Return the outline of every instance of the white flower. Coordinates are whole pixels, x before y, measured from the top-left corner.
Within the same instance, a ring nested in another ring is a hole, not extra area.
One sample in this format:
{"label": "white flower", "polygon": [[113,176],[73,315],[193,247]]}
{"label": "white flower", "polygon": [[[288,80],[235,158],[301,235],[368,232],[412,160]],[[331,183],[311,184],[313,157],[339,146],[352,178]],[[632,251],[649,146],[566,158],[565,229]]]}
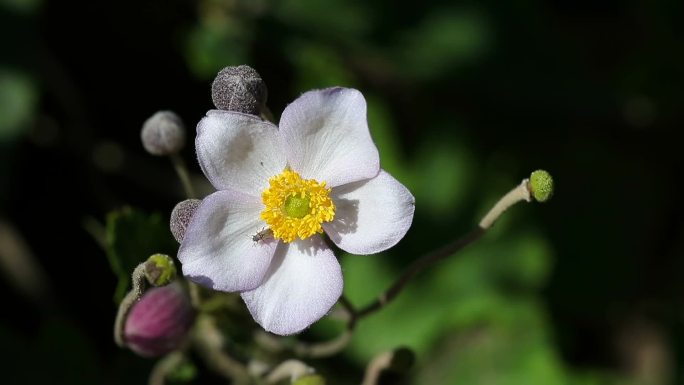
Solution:
{"label": "white flower", "polygon": [[218,191],[204,198],[189,224],[178,255],[185,276],[197,283],[220,291],[239,292],[255,320],[268,331],[283,335],[300,332],[326,314],[341,296],[343,283],[340,265],[320,234],[324,231],[337,246],[352,254],[372,254],[391,248],[405,235],[413,220],[414,198],[406,188],[379,167],[379,156],[368,130],[365,98],[355,89],[333,88],[307,92],[286,107],[282,115],[279,128],[254,116],[232,112],[212,110],[198,123],[196,145],[199,162],[208,179]]}

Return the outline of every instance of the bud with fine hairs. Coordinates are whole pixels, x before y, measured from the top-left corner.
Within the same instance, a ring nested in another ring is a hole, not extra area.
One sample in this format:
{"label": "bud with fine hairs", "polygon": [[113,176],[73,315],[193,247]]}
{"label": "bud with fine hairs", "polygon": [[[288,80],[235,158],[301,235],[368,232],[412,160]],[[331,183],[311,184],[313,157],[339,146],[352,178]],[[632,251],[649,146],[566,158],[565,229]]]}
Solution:
{"label": "bud with fine hairs", "polygon": [[199,199],[188,199],[178,203],[172,211],[170,219],[170,229],[172,234],[179,244],[181,243],[184,237],[186,229],[191,219],[201,202]]}
{"label": "bud with fine hairs", "polygon": [[163,355],[181,347],[195,318],[195,313],[188,295],[185,289],[178,280],[168,285],[160,287],[154,287],[145,292],[138,302],[133,305],[126,318],[123,333],[124,344],[138,354],[145,357],[155,357]]}
{"label": "bud with fine hairs", "polygon": [[231,111],[255,115],[260,115],[265,105],[267,97],[267,89],[265,84],[258,72],[252,68],[246,65],[224,67],[218,74],[212,84],[212,100],[217,109]]}
{"label": "bud with fine hairs", "polygon": [[540,169],[531,173],[528,184],[531,196],[538,202],[546,202],[553,196],[554,190],[554,182],[552,177],[549,172]]}
{"label": "bud with fine hairs", "polygon": [[148,258],[144,265],[145,268],[144,273],[149,284],[156,287],[166,285],[172,282],[176,278],[177,272],[173,259],[169,256],[164,254],[154,254]]}
{"label": "bud with fine hairs", "polygon": [[179,116],[171,111],[159,111],[145,121],[141,133],[141,138],[143,146],[148,153],[159,156],[164,156],[176,154],[182,150],[185,145],[186,137],[186,131],[183,123]]}

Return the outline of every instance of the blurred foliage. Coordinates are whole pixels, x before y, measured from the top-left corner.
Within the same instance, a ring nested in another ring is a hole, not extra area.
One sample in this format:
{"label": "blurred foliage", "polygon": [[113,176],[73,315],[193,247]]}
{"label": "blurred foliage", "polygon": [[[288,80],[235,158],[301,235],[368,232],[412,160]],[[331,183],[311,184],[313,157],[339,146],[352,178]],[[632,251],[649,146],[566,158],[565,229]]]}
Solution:
{"label": "blurred foliage", "polygon": [[170,233],[168,224],[159,213],[147,214],[129,207],[108,213],[106,221],[106,251],[112,270],[118,278],[118,282],[114,297],[115,302],[119,302],[125,294],[130,284],[131,275],[137,265],[147,260],[151,255],[159,253],[170,255],[175,255],[178,245]]}
{"label": "blurred foliage", "polygon": [[441,9],[423,17],[419,25],[410,30],[404,31],[400,37],[401,42],[396,50],[396,62],[400,63],[402,75],[416,80],[423,81],[434,79],[467,64],[473,63],[490,48],[491,30],[484,15],[474,10],[462,9]]}
{"label": "blurred foliage", "polygon": [[17,12],[26,14],[34,12],[41,6],[42,0],[0,0],[0,8],[3,8]]}
{"label": "blurred foliage", "polygon": [[29,75],[19,72],[0,67],[0,143],[14,140],[28,129],[31,122],[34,116],[38,100],[38,90],[35,83]]}
{"label": "blurred foliage", "polygon": [[17,384],[34,384],[57,383],[80,385],[100,383],[102,379],[99,369],[98,355],[93,343],[84,336],[78,325],[63,319],[53,318],[44,324],[33,338],[29,338],[12,330],[0,322],[0,340],[4,345],[13,347],[13,355],[2,365],[2,383]]}

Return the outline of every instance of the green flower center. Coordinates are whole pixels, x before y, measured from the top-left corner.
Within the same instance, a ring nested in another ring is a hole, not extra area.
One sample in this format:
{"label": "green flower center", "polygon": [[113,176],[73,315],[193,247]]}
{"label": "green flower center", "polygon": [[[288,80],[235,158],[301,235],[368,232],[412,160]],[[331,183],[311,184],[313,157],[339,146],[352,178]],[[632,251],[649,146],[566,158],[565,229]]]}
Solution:
{"label": "green flower center", "polygon": [[283,210],[286,215],[290,217],[297,218],[302,218],[309,214],[310,210],[310,199],[306,195],[292,194],[286,198],[285,202],[283,206]]}

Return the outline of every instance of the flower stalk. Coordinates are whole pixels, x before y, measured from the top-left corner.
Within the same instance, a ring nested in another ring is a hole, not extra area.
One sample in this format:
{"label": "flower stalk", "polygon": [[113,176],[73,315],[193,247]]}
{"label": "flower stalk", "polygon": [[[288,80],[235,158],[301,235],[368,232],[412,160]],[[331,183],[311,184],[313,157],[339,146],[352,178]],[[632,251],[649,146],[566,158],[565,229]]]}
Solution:
{"label": "flower stalk", "polygon": [[194,348],[206,363],[208,367],[218,374],[232,381],[233,384],[240,385],[246,385],[250,383],[250,377],[245,365],[231,357],[223,351],[225,343],[225,338],[215,323],[215,321],[211,316],[203,315],[198,318],[196,323],[192,341]]}
{"label": "flower stalk", "polygon": [[187,199],[192,199],[196,197],[195,191],[191,181],[189,173],[187,167],[185,163],[179,154],[175,153],[170,155],[170,158],[173,164],[175,170],[180,180],[184,190]]}
{"label": "flower stalk", "polygon": [[362,318],[372,314],[381,309],[397,297],[411,280],[422,271],[443,259],[454,254],[478,240],[492,227],[498,218],[512,206],[522,201],[531,202],[533,198],[529,179],[524,179],[522,182],[498,200],[482,219],[476,227],[460,238],[417,259],[386,291],[381,294],[372,302],[358,309],[344,296],[340,297],[339,304],[348,314],[347,321],[347,329],[341,334],[332,340],[313,344],[300,344],[295,346],[293,350],[298,355],[304,357],[325,357],[333,355],[343,350],[351,340],[356,323]]}
{"label": "flower stalk", "polygon": [[126,295],[119,306],[114,327],[114,340],[119,347],[125,347],[124,330],[126,319],[132,307],[142,296],[145,290],[146,274],[146,264],[141,262],[134,270],[132,274],[132,289]]}

